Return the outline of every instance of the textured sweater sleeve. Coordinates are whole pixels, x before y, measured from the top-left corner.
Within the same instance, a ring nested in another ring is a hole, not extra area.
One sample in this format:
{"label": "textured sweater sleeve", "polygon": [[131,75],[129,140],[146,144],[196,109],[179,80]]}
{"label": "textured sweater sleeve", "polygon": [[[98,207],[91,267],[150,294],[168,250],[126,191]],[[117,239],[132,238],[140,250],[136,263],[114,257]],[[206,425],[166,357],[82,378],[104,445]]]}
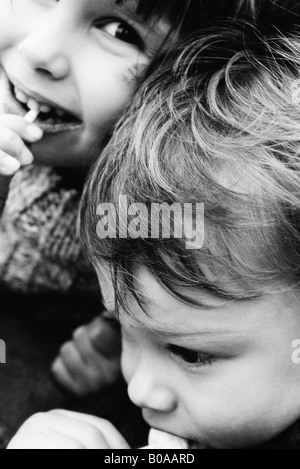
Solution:
{"label": "textured sweater sleeve", "polygon": [[80,242],[76,234],[76,227],[80,197],[80,193],[74,189],[65,189],[61,183],[61,177],[51,168],[36,167],[32,166],[24,169],[18,173],[12,181],[10,193],[0,225],[0,282],[10,288],[24,292],[40,292],[49,291],[66,292],[77,284],[82,288],[88,289],[94,274],[90,265],[84,260],[81,250]]}

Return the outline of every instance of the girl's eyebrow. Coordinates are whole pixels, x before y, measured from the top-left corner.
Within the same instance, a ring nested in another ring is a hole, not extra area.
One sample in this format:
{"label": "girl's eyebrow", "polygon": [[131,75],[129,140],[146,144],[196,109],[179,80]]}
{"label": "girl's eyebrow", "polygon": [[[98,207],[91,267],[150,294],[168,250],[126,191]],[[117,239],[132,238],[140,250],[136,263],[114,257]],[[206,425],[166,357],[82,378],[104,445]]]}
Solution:
{"label": "girl's eyebrow", "polygon": [[137,0],[112,0],[115,4],[125,15],[129,17],[133,20],[139,22],[144,21],[142,22],[146,22],[144,17],[142,13],[138,13],[138,4]]}

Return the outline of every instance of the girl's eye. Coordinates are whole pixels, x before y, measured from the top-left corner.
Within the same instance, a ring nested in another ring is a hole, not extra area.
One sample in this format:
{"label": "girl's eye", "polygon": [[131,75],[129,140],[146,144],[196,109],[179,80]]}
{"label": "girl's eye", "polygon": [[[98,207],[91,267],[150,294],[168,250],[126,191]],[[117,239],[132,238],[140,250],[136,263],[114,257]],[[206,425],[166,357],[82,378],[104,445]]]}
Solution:
{"label": "girl's eye", "polygon": [[172,345],[171,344],[168,348],[171,352],[172,354],[181,359],[186,363],[190,365],[203,366],[211,365],[214,363],[215,359],[214,357],[204,353],[196,351],[183,348],[178,346]]}
{"label": "girl's eye", "polygon": [[107,24],[101,28],[103,31],[121,41],[137,46],[141,49],[143,46],[143,42],[139,34],[135,30],[135,29],[124,22],[119,21],[115,21]]}

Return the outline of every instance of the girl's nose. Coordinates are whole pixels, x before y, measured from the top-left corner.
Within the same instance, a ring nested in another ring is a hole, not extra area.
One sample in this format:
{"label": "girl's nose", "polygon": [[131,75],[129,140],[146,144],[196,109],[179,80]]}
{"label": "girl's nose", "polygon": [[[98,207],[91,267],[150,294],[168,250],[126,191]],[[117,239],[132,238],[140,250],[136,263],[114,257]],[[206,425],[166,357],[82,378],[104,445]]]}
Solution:
{"label": "girl's nose", "polygon": [[128,394],[133,403],[139,407],[152,410],[157,412],[170,413],[174,411],[177,406],[176,399],[176,395],[160,373],[156,375],[157,369],[150,370],[148,366],[144,367],[140,364],[133,374],[128,387]]}
{"label": "girl's nose", "polygon": [[70,64],[67,52],[65,51],[63,41],[59,39],[59,36],[55,36],[49,27],[48,32],[46,31],[27,36],[19,45],[19,51],[30,68],[48,75],[57,80],[66,78],[70,72]]}

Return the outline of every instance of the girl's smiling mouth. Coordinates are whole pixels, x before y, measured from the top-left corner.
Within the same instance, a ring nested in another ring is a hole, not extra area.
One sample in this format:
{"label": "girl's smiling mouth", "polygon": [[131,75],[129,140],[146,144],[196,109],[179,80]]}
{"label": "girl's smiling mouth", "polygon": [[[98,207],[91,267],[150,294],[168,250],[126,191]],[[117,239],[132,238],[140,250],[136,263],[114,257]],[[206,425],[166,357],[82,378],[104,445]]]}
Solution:
{"label": "girl's smiling mouth", "polygon": [[5,98],[3,99],[5,108],[5,112],[18,115],[25,116],[30,109],[39,109],[39,115],[35,123],[46,133],[54,133],[72,131],[82,127],[83,123],[80,119],[71,112],[49,100],[35,93],[31,92],[14,80],[11,80],[4,71],[5,93]]}

